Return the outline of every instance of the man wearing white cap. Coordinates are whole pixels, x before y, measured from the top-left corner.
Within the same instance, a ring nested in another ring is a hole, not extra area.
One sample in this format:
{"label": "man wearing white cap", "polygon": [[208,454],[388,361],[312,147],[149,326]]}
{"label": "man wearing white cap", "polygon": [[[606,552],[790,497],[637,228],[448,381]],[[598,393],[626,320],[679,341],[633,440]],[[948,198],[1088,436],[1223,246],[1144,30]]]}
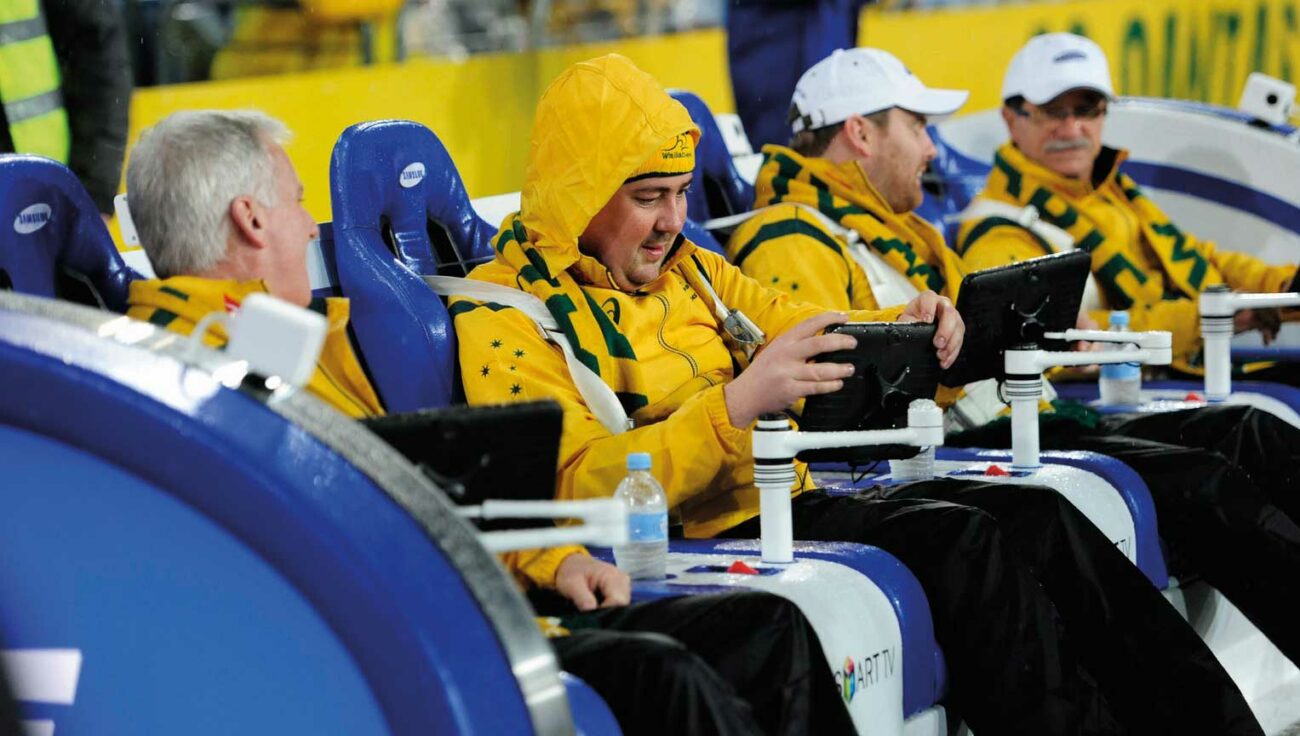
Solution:
{"label": "man wearing white cap", "polygon": [[[1011,140],[998,149],[985,190],[966,212],[956,245],[968,270],[977,270],[1075,247],[1091,252],[1096,291],[1085,308],[1096,323],[1107,325],[1109,309],[1129,310],[1131,330],[1171,330],[1174,341],[1174,368],[1198,373],[1201,361],[1197,295],[1207,286],[1223,283],[1238,291],[1275,292],[1293,289],[1297,266],[1270,266],[1250,256],[1226,251],[1181,231],[1119,168],[1128,152],[1103,146],[1101,140],[1108,105],[1114,97],[1107,60],[1097,43],[1074,34],[1054,33],[1034,37],[1012,58],[1002,87],[1003,114]],[[1276,333],[1279,318],[1275,311],[1245,311],[1237,314],[1236,331],[1260,329],[1268,340]]]}
{"label": "man wearing white cap", "polygon": [[[1183,638],[1190,632],[1131,564],[1108,565],[1109,553],[1083,539],[1046,541],[1040,532],[1058,524],[1033,503],[1062,499],[1043,487],[1026,496],[1013,486],[943,480],[867,492],[861,504],[927,500],[944,508],[971,507],[995,519],[1021,560],[1028,564],[1063,622],[1061,638],[1038,631],[1040,647],[1024,646],[1021,633],[1000,629],[978,639],[953,622],[976,622],[969,609],[952,609],[951,592],[925,572],[918,574],[935,610],[935,630],[950,665],[952,690],[948,703],[980,733],[1140,733],[1186,730],[1250,733],[1259,731],[1243,702],[1202,643]],[[963,275],[960,261],[932,226],[911,212],[922,202],[921,175],[936,152],[926,132],[927,117],[951,114],[966,101],[966,91],[929,89],[897,59],[884,51],[863,48],[837,51],[808,70],[798,82],[789,115],[794,137],[789,147],[768,145],[756,187],[756,212],[735,231],[727,254],[746,274],[795,298],[832,309],[877,309],[904,303],[929,289],[954,299]],[[796,524],[797,537],[847,539],[844,531],[857,521],[858,509],[844,506],[826,510],[825,518]],[[909,547],[924,547],[919,537],[899,546],[870,540],[897,553],[915,570]],[[1089,562],[1068,573],[1058,564],[1062,554]],[[1046,693],[1030,693],[1025,682],[1060,683]],[[1081,660],[1072,666],[1046,651],[1058,647]],[[1006,654],[1001,660],[1016,663],[1015,672],[997,669],[1001,662],[985,646]],[[1200,691],[1195,714],[1183,709],[1190,691]],[[974,605],[982,611],[998,606],[992,599]],[[1074,576],[1095,564],[1098,575]],[[941,531],[928,525],[922,536]],[[1082,600],[1101,603],[1094,610]]]}
{"label": "man wearing white cap", "polygon": [[794,135],[789,147],[764,146],[765,160],[755,185],[755,215],[736,230],[728,245],[728,257],[748,275],[769,286],[831,309],[874,309],[904,303],[927,289],[953,300],[962,275],[959,258],[947,248],[940,233],[912,211],[922,202],[921,177],[936,151],[925,129],[930,116],[948,116],[966,103],[967,91],[929,89],[893,55],[877,49],[838,50],[808,70],[797,84],[789,114]]}

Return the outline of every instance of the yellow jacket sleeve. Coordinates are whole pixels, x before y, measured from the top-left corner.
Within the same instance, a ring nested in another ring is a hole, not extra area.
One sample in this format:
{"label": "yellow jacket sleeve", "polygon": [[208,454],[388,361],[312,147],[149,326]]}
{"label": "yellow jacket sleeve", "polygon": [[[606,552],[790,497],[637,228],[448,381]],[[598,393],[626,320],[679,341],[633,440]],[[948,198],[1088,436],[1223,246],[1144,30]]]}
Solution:
{"label": "yellow jacket sleeve", "polygon": [[1297,271],[1297,266],[1293,264],[1273,266],[1247,254],[1218,249],[1214,244],[1204,241],[1198,241],[1196,247],[1214,266],[1221,274],[1228,285],[1234,290],[1246,292],[1274,293],[1286,290],[1294,279]]}
{"label": "yellow jacket sleeve", "polygon": [[840,256],[825,246],[793,233],[764,243],[749,254],[740,267],[742,272],[766,287],[786,293],[792,298],[817,304],[829,310],[847,311],[852,308],[849,272]]}
{"label": "yellow jacket sleeve", "polygon": [[980,223],[967,223],[958,239],[962,243],[961,252],[962,264],[967,275],[974,272],[1046,255],[1050,253],[1032,233],[1021,227],[1014,225],[998,225],[988,229],[971,242],[966,242],[969,232],[974,230]]}
{"label": "yellow jacket sleeve", "polygon": [[543,339],[530,319],[516,310],[481,307],[456,316],[463,385],[470,405],[548,399],[559,402],[563,410],[563,428],[558,459],[556,497],[566,499],[609,497],[626,473],[626,458],[629,452],[650,452],[656,477],[666,489],[671,508],[709,488],[715,478],[724,477],[726,469],[752,462],[748,430],[730,426],[721,385],[713,386],[690,397],[664,420],[612,436],[596,418],[572,382],[561,350]]}
{"label": "yellow jacket sleeve", "polygon": [[[1172,351],[1175,361],[1185,362],[1201,348],[1198,302],[1192,299],[1181,298],[1172,300],[1164,300],[1148,304],[1135,304],[1128,310],[1130,331],[1166,330],[1172,333]],[[1103,329],[1109,329],[1109,310],[1090,311],[1090,316]]]}
{"label": "yellow jacket sleeve", "polygon": [[569,556],[575,554],[588,554],[585,548],[579,545],[568,545],[556,547],[508,552],[500,555],[500,560],[521,587],[525,589],[538,588],[555,588],[556,575],[560,564]]}

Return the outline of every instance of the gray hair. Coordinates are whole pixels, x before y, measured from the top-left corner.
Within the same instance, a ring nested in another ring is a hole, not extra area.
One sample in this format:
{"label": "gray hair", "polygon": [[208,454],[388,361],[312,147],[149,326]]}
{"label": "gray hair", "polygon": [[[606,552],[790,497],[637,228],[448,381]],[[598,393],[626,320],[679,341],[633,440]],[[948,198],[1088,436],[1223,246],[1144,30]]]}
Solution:
{"label": "gray hair", "polygon": [[255,110],[230,111],[200,110],[173,113],[143,133],[131,152],[126,179],[131,215],[151,264],[159,278],[204,272],[223,260],[232,228],[228,215],[231,202],[240,195],[250,195],[267,206],[277,205],[271,145],[285,142],[291,134],[283,123]]}

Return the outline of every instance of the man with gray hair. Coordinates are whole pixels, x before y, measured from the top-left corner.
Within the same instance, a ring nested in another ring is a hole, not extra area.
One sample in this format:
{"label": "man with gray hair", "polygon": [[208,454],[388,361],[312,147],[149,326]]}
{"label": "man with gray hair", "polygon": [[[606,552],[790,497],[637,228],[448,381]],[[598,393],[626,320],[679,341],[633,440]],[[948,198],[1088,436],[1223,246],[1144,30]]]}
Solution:
{"label": "man with gray hair", "polygon": [[[267,293],[296,305],[320,311],[331,323],[318,363],[306,389],[352,418],[383,414],[382,406],[347,338],[348,300],[336,298],[312,300],[305,256],[309,242],[318,236],[317,224],[302,205],[303,187],[282,145],[290,135],[284,124],[257,111],[186,111],[172,114],[144,133],[132,152],[127,178],[133,217],[148,257],[160,279],[133,283],[129,295],[129,315],[188,335],[203,316],[216,310],[234,311],[250,293]],[[203,339],[210,345],[223,346],[228,337],[220,325],[213,325]]]}
{"label": "man with gray hair", "polygon": [[[563,668],[589,682],[611,707],[625,733],[746,734],[761,732],[802,733],[848,733],[853,729],[815,631],[793,602],[756,590],[631,604],[628,575],[574,545],[504,553],[500,560],[523,589],[538,592],[549,613],[572,613],[571,634],[550,622],[546,627]],[[282,145],[289,136],[283,124],[257,111],[189,111],[172,114],[144,133],[131,154],[127,177],[134,222],[159,279],[131,284],[128,315],[188,335],[209,312],[234,310],[249,293],[266,293],[325,314],[331,327],[307,390],[351,417],[382,415],[383,408],[347,338],[348,299],[312,299],[306,263],[307,246],[319,230],[302,203],[303,188]],[[217,324],[203,338],[209,345],[222,346],[228,337]]]}

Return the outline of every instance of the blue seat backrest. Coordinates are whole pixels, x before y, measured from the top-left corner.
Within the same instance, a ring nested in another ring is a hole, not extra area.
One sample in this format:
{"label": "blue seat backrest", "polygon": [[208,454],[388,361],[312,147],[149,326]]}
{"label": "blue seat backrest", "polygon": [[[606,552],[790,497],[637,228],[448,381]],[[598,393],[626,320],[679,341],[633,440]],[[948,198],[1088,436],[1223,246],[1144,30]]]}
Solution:
{"label": "blue seat backrest", "polygon": [[689,240],[700,247],[714,252],[725,257],[725,250],[713,234],[701,225],[687,218],[684,222],[682,233]]}
{"label": "blue seat backrest", "polygon": [[293,422],[239,391],[216,387],[196,398],[183,365],[171,358],[100,337],[96,324],[72,324],[0,309],[0,467],[5,467],[5,513],[0,514],[0,556],[8,567],[0,586],[0,623],[6,648],[74,647],[84,659],[74,703],[31,694],[26,716],[57,720],[59,733],[137,733],[144,723],[183,723],[182,732],[199,736],[242,732],[251,722],[277,733],[524,733],[531,725],[499,632],[484,614],[482,600],[492,600],[496,616],[511,609],[523,632],[537,637],[523,600],[514,600],[509,581],[453,518],[448,503],[367,432],[319,406],[300,403]]}
{"label": "blue seat backrest", "polygon": [[723,135],[706,103],[693,93],[675,89],[670,94],[686,108],[692,119],[702,132],[696,155],[695,181],[688,195],[688,216],[697,222],[748,211],[753,207],[754,187],[741,176],[734,165]]}
{"label": "blue seat backrest", "polygon": [[30,155],[0,154],[0,287],[38,296],[63,298],[120,312],[125,311],[129,283],[140,277],[123,262],[99,213],[82,185],[67,167],[50,159]]}
{"label": "blue seat backrest", "polygon": [[950,247],[956,248],[955,240],[960,224],[956,218],[984,187],[992,166],[988,164],[969,157],[947,144],[935,126],[930,126],[928,131],[938,153],[930,166],[934,179],[929,182],[930,186],[938,189],[937,195],[927,190],[924,202],[916,212],[940,229]]}
{"label": "blue seat backrest", "polygon": [[360,352],[376,390],[388,411],[406,411],[450,405],[456,396],[456,343],[451,321],[440,298],[421,281],[419,274],[449,273],[461,276],[466,265],[491,259],[492,226],[475,214],[455,166],[437,137],[423,125],[407,121],[374,121],[351,126],[342,133],[333,150],[330,172],[333,244],[322,238],[322,254],[337,272],[339,293],[352,299],[351,320]]}

